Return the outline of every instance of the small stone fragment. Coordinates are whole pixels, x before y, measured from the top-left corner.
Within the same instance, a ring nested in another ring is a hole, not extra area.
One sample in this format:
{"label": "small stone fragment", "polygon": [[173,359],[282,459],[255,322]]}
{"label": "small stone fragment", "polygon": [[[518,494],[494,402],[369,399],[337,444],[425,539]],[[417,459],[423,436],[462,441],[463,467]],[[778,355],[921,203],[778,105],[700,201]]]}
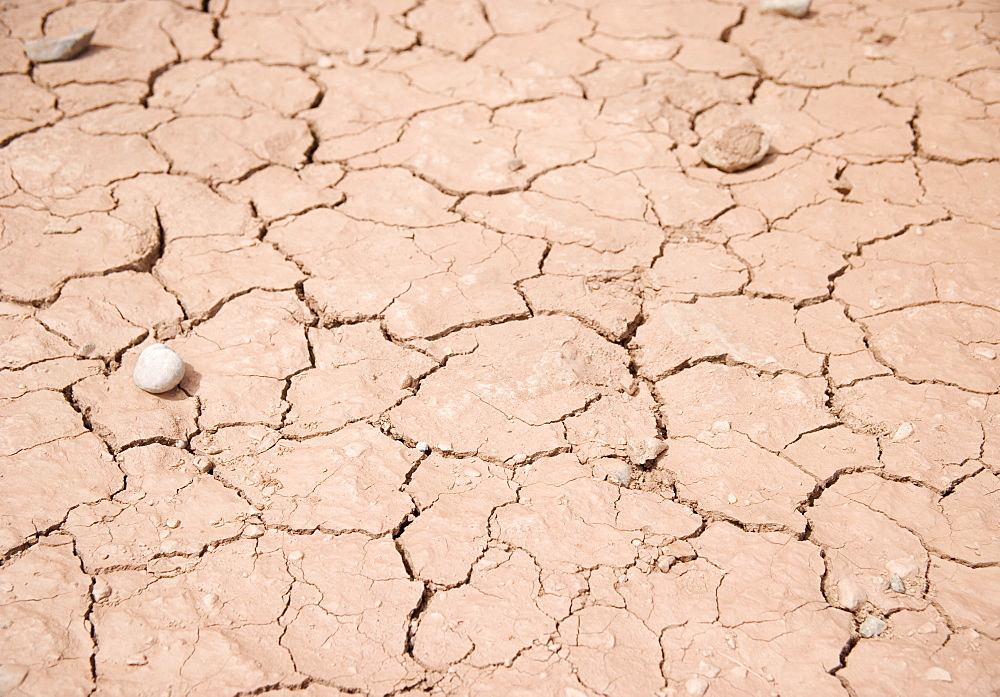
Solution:
{"label": "small stone fragment", "polygon": [[859,629],[860,636],[867,638],[871,638],[880,635],[888,626],[886,622],[880,618],[874,615],[869,615],[862,623]]}
{"label": "small stone fragment", "polygon": [[914,427],[912,423],[908,422],[903,422],[895,431],[892,437],[893,442],[900,442],[911,436],[914,432]]}
{"label": "small stone fragment", "polygon": [[180,520],[176,519],[169,519],[165,524],[167,528],[172,529],[177,529],[180,525]]}
{"label": "small stone fragment", "polygon": [[245,528],[243,532],[244,537],[253,539],[262,537],[264,533],[264,528],[259,525],[250,525]]}
{"label": "small stone fragment", "polygon": [[705,694],[709,686],[708,680],[702,677],[695,677],[686,681],[685,686],[686,693],[695,697],[699,697]]}
{"label": "small stone fragment", "polygon": [[901,578],[897,575],[893,575],[890,580],[890,586],[892,590],[898,593],[905,593],[906,589],[904,584]]}
{"label": "small stone fragment", "polygon": [[333,67],[334,63],[333,59],[329,56],[324,55],[318,58],[316,62],[316,67],[323,69],[327,69]]}
{"label": "small stone fragment", "polygon": [[102,578],[97,578],[92,588],[92,596],[95,602],[101,602],[109,597],[110,597],[112,590],[107,581]]}
{"label": "small stone fragment", "polygon": [[29,60],[33,63],[41,63],[70,60],[78,56],[86,50],[89,45],[94,34],[95,29],[81,29],[60,37],[30,40],[25,43],[25,52]]}
{"label": "small stone fragment", "polygon": [[797,18],[803,18],[808,14],[811,0],[760,0],[759,8],[761,12],[773,12]]}
{"label": "small stone fragment", "polygon": [[354,48],[349,51],[345,61],[348,65],[357,67],[367,63],[367,58],[363,49],[359,48]]}
{"label": "small stone fragment", "polygon": [[986,360],[992,360],[996,359],[997,355],[996,351],[990,347],[986,346],[976,348],[975,355]]}
{"label": "small stone fragment", "polygon": [[949,671],[939,667],[932,667],[925,672],[924,677],[927,681],[952,682],[952,677]]}
{"label": "small stone fragment", "polygon": [[288,559],[292,561],[298,561],[302,560],[304,556],[303,552],[297,550],[290,553],[289,552]]}
{"label": "small stone fragment", "polygon": [[425,454],[429,454],[431,452],[431,448],[429,444],[425,442],[421,441],[416,444],[416,449],[421,452]]}
{"label": "small stone fragment", "polygon": [[738,500],[737,496],[734,494],[730,493],[727,497],[727,501],[731,504],[736,504]]}
{"label": "small stone fragment", "polygon": [[126,665],[131,666],[142,666],[146,665],[148,661],[147,657],[143,654],[133,654],[126,659]]}
{"label": "small stone fragment", "polygon": [[522,159],[518,158],[513,158],[507,162],[508,169],[512,171],[518,171],[524,167],[524,163]]}
{"label": "small stone fragment", "polygon": [[707,678],[714,678],[718,676],[721,670],[718,666],[704,661],[699,663],[699,673]]}
{"label": "small stone fragment", "polygon": [[721,420],[713,422],[712,429],[713,433],[721,433],[729,431],[731,427],[730,423],[728,421]]}
{"label": "small stone fragment", "polygon": [[867,595],[863,588],[854,580],[850,578],[842,579],[838,584],[839,606],[850,611],[857,611],[867,600]]}
{"label": "small stone fragment", "polygon": [[698,154],[705,163],[725,172],[736,172],[752,166],[761,161],[767,153],[771,142],[771,136],[760,125],[748,120],[743,120],[715,131],[702,140],[698,148]]}
{"label": "small stone fragment", "polygon": [[219,600],[219,596],[214,593],[207,593],[202,597],[203,602],[206,606],[211,607],[215,605]]}
{"label": "small stone fragment", "polygon": [[184,361],[174,350],[163,344],[156,343],[149,346],[143,350],[138,359],[133,374],[134,383],[141,389],[147,392],[156,394],[166,392],[176,387],[184,377],[185,367]]}

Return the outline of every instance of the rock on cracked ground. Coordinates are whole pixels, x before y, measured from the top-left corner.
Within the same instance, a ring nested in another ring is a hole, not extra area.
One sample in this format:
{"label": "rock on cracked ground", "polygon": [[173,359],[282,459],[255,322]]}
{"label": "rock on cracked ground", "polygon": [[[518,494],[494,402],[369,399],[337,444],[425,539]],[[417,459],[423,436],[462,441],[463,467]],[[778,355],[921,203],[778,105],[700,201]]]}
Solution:
{"label": "rock on cracked ground", "polygon": [[[768,14],[741,0],[3,0],[0,16],[0,696],[459,695],[609,697],[686,695],[996,697],[1000,683],[1000,192],[1000,15],[994,0],[818,0],[804,19]],[[771,132],[771,152],[758,166],[729,175],[701,164],[697,146],[712,130],[746,117]],[[179,389],[151,396],[131,383],[139,351],[166,342],[188,363]],[[29,65],[23,41],[96,26],[92,48],[72,61]]]}

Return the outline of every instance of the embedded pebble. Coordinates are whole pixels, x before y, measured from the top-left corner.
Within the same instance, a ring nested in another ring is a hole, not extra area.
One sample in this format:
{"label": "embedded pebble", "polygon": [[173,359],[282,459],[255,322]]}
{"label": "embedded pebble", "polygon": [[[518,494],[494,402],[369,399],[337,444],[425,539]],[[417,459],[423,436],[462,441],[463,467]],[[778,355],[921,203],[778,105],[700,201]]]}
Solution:
{"label": "embedded pebble", "polygon": [[303,552],[297,550],[290,553],[289,552],[288,559],[292,561],[298,561],[302,560],[304,556]]}
{"label": "embedded pebble", "polygon": [[244,537],[253,539],[262,537],[264,534],[264,527],[257,525],[250,525],[245,528],[243,532]]}
{"label": "embedded pebble", "polygon": [[316,65],[318,68],[325,69],[333,67],[334,63],[333,59],[329,56],[324,55],[318,58],[316,62]]}
{"label": "embedded pebble", "polygon": [[730,423],[728,421],[721,420],[713,422],[711,431],[714,433],[721,433],[729,431],[731,427]]}
{"label": "embedded pebble", "polygon": [[996,351],[989,347],[980,347],[975,350],[975,355],[984,359],[988,360],[992,360],[996,359],[997,355]]}
{"label": "embedded pebble", "polygon": [[214,593],[208,593],[203,596],[202,600],[205,605],[210,607],[215,605],[219,600],[219,596]]}
{"label": "embedded pebble", "polygon": [[853,612],[859,609],[867,600],[867,595],[863,588],[853,579],[848,578],[841,580],[838,584],[838,591],[840,607]]}
{"label": "embedded pebble", "polygon": [[686,681],[685,686],[685,690],[688,695],[699,697],[704,694],[708,690],[709,684],[708,680],[702,677],[695,677]]}
{"label": "embedded pebble", "polygon": [[137,361],[133,374],[133,381],[139,388],[147,392],[156,394],[168,391],[176,387],[184,377],[185,369],[184,361],[174,350],[163,344],[156,343],[149,346],[142,351]]}
{"label": "embedded pebble", "polygon": [[895,431],[892,437],[893,442],[900,442],[911,436],[914,432],[914,427],[912,423],[908,422],[903,422]]}
{"label": "embedded pebble", "polygon": [[703,661],[699,663],[699,673],[707,678],[714,678],[718,676],[721,671],[719,667],[707,662]]}
{"label": "embedded pebble", "polygon": [[421,441],[416,444],[416,449],[421,452],[425,454],[429,454],[431,452],[431,448],[429,444],[425,442]]}
{"label": "embedded pebble", "polygon": [[143,654],[133,654],[126,659],[126,665],[131,666],[142,666],[146,665],[148,661],[147,657]]}
{"label": "embedded pebble", "polygon": [[890,580],[890,586],[892,590],[898,593],[905,593],[906,589],[904,584],[901,578],[897,575],[893,575]]}
{"label": "embedded pebble", "polygon": [[100,602],[110,597],[112,590],[109,584],[103,578],[97,578],[94,583],[92,590],[92,596],[95,602]]}
{"label": "embedded pebble", "polygon": [[703,139],[698,148],[698,154],[705,163],[725,172],[736,172],[750,167],[761,161],[770,149],[771,137],[762,127],[752,121],[744,120],[718,129]]}
{"label": "embedded pebble", "polygon": [[727,497],[727,501],[731,504],[736,504],[738,500],[737,496],[734,494],[730,493]]}
{"label": "embedded pebble", "polygon": [[949,671],[939,667],[931,667],[924,673],[924,678],[929,681],[952,682],[952,676]]}
{"label": "embedded pebble", "polygon": [[344,61],[349,65],[355,67],[363,65],[367,62],[367,58],[363,49],[355,48],[349,51]]}
{"label": "embedded pebble", "polygon": [[33,63],[43,63],[69,60],[78,56],[86,50],[90,43],[95,31],[94,29],[81,29],[59,37],[35,39],[25,42],[25,52],[29,60]]}
{"label": "embedded pebble", "polygon": [[175,529],[180,526],[180,520],[176,519],[171,519],[165,522],[166,528]]}
{"label": "embedded pebble", "polygon": [[522,169],[524,166],[524,162],[519,158],[513,158],[507,162],[508,168],[512,171],[516,171]]}
{"label": "embedded pebble", "polygon": [[811,0],[760,0],[759,8],[761,12],[770,12],[777,13],[797,18],[803,18],[808,14],[811,2]]}
{"label": "embedded pebble", "polygon": [[869,615],[860,626],[859,631],[860,636],[867,638],[871,638],[880,635],[888,626],[886,622],[877,616]]}

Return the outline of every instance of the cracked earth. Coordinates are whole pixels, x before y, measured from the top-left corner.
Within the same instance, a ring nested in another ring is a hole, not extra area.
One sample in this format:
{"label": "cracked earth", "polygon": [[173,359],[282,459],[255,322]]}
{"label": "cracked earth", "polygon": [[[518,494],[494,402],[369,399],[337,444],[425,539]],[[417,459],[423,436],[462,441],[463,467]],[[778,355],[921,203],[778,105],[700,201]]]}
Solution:
{"label": "cracked earth", "polygon": [[[1000,694],[1000,193],[1000,13],[992,0],[818,0],[803,20],[766,13],[738,0],[124,0],[3,0],[0,20],[0,696],[471,695],[573,697],[728,695],[850,697]],[[771,152],[758,166],[729,175],[702,165],[696,147],[709,132],[748,117],[772,134]],[[165,342],[188,364],[180,387],[159,396],[139,391],[131,376],[141,349]],[[71,62],[29,65],[23,41],[96,26],[92,48]]]}

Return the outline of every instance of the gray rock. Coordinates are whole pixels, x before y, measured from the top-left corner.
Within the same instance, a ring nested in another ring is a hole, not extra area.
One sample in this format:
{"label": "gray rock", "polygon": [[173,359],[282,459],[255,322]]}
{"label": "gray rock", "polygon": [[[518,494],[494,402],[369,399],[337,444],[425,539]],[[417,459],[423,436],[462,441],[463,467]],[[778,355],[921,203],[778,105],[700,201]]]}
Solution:
{"label": "gray rock", "polygon": [[698,154],[705,163],[726,172],[734,172],[753,166],[762,160],[768,152],[771,141],[770,134],[757,124],[748,120],[743,120],[717,130],[702,140],[698,147]]}
{"label": "gray rock", "polygon": [[859,633],[861,637],[868,638],[874,637],[880,635],[888,626],[886,622],[880,618],[874,615],[869,615],[862,623],[859,629]]}
{"label": "gray rock", "polygon": [[808,14],[811,0],[760,0],[759,8],[761,12],[774,12],[798,18],[803,18]]}
{"label": "gray rock", "polygon": [[903,580],[897,575],[893,575],[890,580],[890,586],[892,590],[898,593],[905,593],[906,589]]}
{"label": "gray rock", "polygon": [[86,50],[90,43],[95,31],[94,29],[81,29],[60,37],[30,40],[25,43],[25,52],[31,63],[43,63],[69,60],[78,56]]}
{"label": "gray rock", "polygon": [[178,354],[166,345],[157,343],[149,346],[141,352],[136,364],[133,374],[133,382],[142,390],[152,393],[160,393],[168,391],[177,386],[184,377],[185,369],[185,364]]}

